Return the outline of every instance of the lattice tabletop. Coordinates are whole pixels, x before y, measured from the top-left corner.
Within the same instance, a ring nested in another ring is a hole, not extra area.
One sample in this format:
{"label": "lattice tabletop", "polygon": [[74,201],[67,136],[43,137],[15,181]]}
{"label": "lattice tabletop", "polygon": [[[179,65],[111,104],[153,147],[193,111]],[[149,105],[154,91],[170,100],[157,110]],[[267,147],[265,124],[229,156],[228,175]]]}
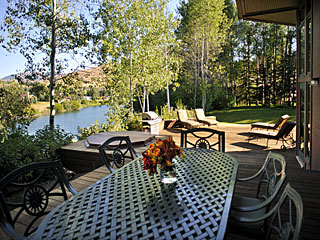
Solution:
{"label": "lattice tabletop", "polygon": [[149,176],[143,168],[143,163],[140,157],[110,175],[94,184],[57,207],[43,220],[35,235],[35,239],[176,239],[222,239],[225,232],[237,171],[238,164],[235,160],[226,154],[221,152],[199,149],[185,149],[186,158],[184,162],[178,161],[177,166],[177,184],[166,185],[161,182],[159,175]]}

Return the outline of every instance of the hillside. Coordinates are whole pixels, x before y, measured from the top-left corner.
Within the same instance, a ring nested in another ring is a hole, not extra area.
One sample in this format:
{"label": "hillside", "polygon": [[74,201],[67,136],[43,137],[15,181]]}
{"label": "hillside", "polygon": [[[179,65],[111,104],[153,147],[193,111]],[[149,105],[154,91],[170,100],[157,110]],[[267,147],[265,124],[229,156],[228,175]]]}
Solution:
{"label": "hillside", "polygon": [[[56,77],[56,81],[58,81],[65,77],[69,76],[76,77],[81,80],[85,84],[89,84],[97,80],[101,75],[103,73],[101,68],[99,67],[92,67],[94,68],[90,68],[82,70],[81,70],[71,73],[60,75]],[[1,79],[2,81],[7,82],[12,81],[16,81],[20,78],[22,83],[29,81],[44,82],[49,81],[48,78],[44,79],[41,75],[36,73],[31,76],[30,73],[21,73],[17,74],[12,74]],[[29,79],[33,78],[32,79],[32,80]]]}

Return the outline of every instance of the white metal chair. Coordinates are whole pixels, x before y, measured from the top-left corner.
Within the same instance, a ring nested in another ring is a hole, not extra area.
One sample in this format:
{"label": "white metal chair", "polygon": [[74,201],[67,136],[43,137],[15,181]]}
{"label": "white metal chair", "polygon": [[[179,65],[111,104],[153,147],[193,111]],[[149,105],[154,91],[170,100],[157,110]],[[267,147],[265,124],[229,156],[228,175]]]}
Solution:
{"label": "white metal chair", "polygon": [[[303,203],[300,194],[293,188],[292,188],[288,182],[279,200],[275,206],[270,210],[266,213],[254,216],[230,216],[234,221],[232,222],[237,222],[241,223],[241,229],[237,233],[242,233],[248,230],[248,234],[252,237],[253,231],[253,226],[259,227],[258,228],[254,230],[262,231],[260,236],[266,239],[289,239],[298,240],[301,230],[303,218]],[[260,228],[258,223],[262,222],[264,223],[264,228]],[[245,227],[251,224],[251,228],[247,229]],[[233,228],[233,226],[229,226],[229,229]],[[283,206],[287,205],[287,207]]]}

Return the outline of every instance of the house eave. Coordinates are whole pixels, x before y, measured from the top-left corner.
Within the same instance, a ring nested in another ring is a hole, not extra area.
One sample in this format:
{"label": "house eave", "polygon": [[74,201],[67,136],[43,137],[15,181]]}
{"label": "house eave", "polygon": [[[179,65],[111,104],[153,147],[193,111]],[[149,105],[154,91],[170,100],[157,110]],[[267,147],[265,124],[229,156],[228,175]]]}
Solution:
{"label": "house eave", "polygon": [[249,20],[262,22],[273,23],[288,25],[295,26],[296,24],[296,18],[297,0],[277,0],[279,1],[273,0],[236,0],[238,11],[238,15],[239,19]]}

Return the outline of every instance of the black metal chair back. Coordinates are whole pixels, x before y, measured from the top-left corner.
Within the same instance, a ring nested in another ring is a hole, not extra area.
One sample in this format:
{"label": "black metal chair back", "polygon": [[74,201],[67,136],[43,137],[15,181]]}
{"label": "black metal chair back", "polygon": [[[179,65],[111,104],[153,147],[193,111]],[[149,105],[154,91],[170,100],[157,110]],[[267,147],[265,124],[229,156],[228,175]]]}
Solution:
{"label": "black metal chair back", "polygon": [[[181,131],[181,147],[186,148],[188,148],[189,144],[192,148],[202,148],[206,149],[217,150],[221,152],[225,152],[225,132],[220,131],[208,128],[192,128],[194,129],[182,130]],[[189,134],[189,138],[188,140],[188,136]],[[196,140],[193,139],[196,138]]]}
{"label": "black metal chair back", "polygon": [[117,168],[121,168],[125,163],[125,159],[129,159],[133,160],[134,158],[139,156],[134,149],[130,140],[129,136],[116,136],[108,139],[98,148],[103,161],[106,166],[110,172],[114,172],[113,167],[114,164]]}
{"label": "black metal chair back", "polygon": [[[25,236],[30,236],[37,229],[36,222],[38,220],[43,216],[49,213],[48,207],[49,201],[53,197],[61,196],[66,201],[68,198],[66,188],[73,194],[77,193],[68,181],[64,173],[63,167],[60,161],[54,161],[52,162],[40,162],[27,165],[15,170],[0,180],[0,225],[4,232],[12,239],[26,239]],[[23,233],[17,232],[14,228],[18,225],[22,227],[21,222],[22,223],[27,225]],[[24,220],[25,214],[29,215],[28,221]]]}

